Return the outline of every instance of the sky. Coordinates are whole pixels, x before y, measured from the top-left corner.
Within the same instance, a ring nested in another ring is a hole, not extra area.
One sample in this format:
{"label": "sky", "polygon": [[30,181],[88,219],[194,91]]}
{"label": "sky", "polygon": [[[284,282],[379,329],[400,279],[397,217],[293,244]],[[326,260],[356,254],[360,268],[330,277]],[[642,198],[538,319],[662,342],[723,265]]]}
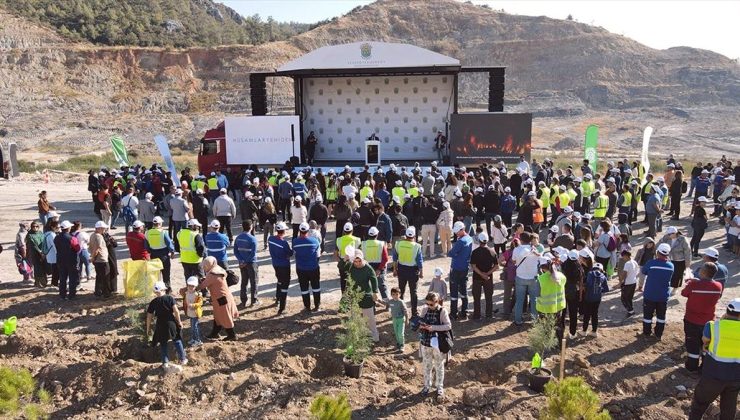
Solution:
{"label": "sky", "polygon": [[[563,20],[570,14],[579,22],[600,26],[612,32],[626,36],[653,48],[663,49],[675,46],[687,46],[712,50],[734,59],[740,58],[740,25],[737,20],[740,15],[740,1],[727,0],[723,1],[708,0],[704,1],[635,0],[621,1],[597,0],[559,1],[532,0],[506,1],[472,0],[476,4],[486,4],[497,10],[503,9],[508,13],[535,16],[546,16]],[[372,1],[344,0],[218,0],[245,16],[258,14],[264,18],[271,16],[276,20],[312,23],[344,14],[358,6],[368,5]]]}

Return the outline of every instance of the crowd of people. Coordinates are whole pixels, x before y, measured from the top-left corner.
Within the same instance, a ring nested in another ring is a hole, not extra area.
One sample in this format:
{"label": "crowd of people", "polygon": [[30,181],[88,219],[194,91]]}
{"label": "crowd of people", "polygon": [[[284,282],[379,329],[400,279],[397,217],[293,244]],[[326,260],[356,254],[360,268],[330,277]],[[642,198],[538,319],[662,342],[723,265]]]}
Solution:
{"label": "crowd of people", "polygon": [[[284,314],[294,263],[305,312],[321,311],[321,256],[332,253],[343,293],[349,278],[367,296],[360,304],[375,343],[380,339],[374,316],[384,308],[390,309],[398,351],[404,352],[407,323],[419,328],[426,394],[433,385],[442,396],[444,371],[453,323],[467,319],[482,320],[499,314],[520,327],[527,317],[555,316],[558,338],[572,338],[598,335],[600,301],[609,288],[618,288],[626,317],[633,317],[635,292],[643,293],[643,336],[663,337],[669,298],[679,292],[688,299],[684,323],[687,370],[701,372],[703,388],[695,393],[691,418],[700,418],[709,403],[721,393],[723,416],[733,413],[740,385],[740,300],[732,300],[724,317],[715,321],[715,308],[730,276],[716,247],[702,248],[703,234],[713,225],[725,229],[725,255],[740,256],[740,186],[740,166],[724,158],[715,163],[697,163],[690,171],[670,156],[662,174],[647,171],[637,162],[611,162],[599,173],[585,160],[580,168],[557,168],[552,160],[527,162],[523,155],[517,164],[492,163],[473,168],[404,166],[334,170],[286,165],[278,169],[252,167],[198,174],[183,170],[177,185],[171,174],[157,165],[90,172],[88,184],[98,221],[92,234],[85,233],[80,222],[62,221],[43,191],[39,196],[39,222],[21,225],[16,246],[19,265],[27,268],[23,278],[45,288],[48,274],[63,299],[74,299],[80,277],[91,277],[90,262],[95,268],[95,294],[105,299],[116,291],[115,241],[108,232],[122,224],[132,259],[159,259],[163,262],[162,281],[155,286],[157,297],[147,311],[156,315],[155,341],[162,343],[165,364],[167,342],[173,339],[183,362],[187,360],[181,340],[181,320],[171,285],[171,265],[178,255],[188,286],[180,291],[192,327],[191,346],[202,343],[197,322],[209,293],[215,321],[208,338],[219,338],[223,329],[229,340],[235,340],[234,322],[240,307],[261,305],[257,292],[262,273],[256,252],[267,249],[276,280],[275,302],[278,315]],[[417,294],[426,259],[450,257],[449,270],[436,269],[420,311]],[[229,266],[229,253],[236,259],[241,279],[238,305],[228,289],[235,274]],[[690,197],[690,233],[669,222],[681,218],[682,199]],[[646,225],[644,246],[634,250],[633,225]],[[502,302],[493,302],[494,277],[499,278],[503,293]],[[694,273],[689,270],[693,259],[704,261]],[[231,233],[237,218],[241,223],[241,234]],[[336,232],[326,232],[331,220]]]}

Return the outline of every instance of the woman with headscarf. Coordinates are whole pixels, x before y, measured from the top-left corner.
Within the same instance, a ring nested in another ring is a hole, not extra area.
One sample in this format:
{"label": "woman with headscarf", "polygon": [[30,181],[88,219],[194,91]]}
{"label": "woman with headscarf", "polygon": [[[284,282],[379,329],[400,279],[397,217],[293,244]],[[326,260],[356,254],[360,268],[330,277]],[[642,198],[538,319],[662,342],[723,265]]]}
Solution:
{"label": "woman with headscarf", "polygon": [[236,337],[234,329],[234,319],[238,317],[238,308],[226,282],[226,271],[217,264],[217,260],[214,257],[210,256],[204,259],[201,263],[203,270],[206,274],[205,280],[200,284],[199,289],[207,289],[211,295],[211,301],[213,305],[214,324],[208,339],[219,339],[221,330],[225,328],[227,335],[226,341],[236,341]]}
{"label": "woman with headscarf", "polygon": [[27,241],[27,237],[29,230],[29,226],[28,222],[19,222],[19,229],[16,236],[14,257],[20,274],[22,274],[24,283],[29,283],[32,276],[32,268],[28,258]]}
{"label": "woman with headscarf", "polygon": [[33,266],[34,287],[47,287],[47,281],[46,260],[43,251],[44,235],[38,222],[35,221],[31,223],[30,231],[26,237],[26,246],[28,262]]}

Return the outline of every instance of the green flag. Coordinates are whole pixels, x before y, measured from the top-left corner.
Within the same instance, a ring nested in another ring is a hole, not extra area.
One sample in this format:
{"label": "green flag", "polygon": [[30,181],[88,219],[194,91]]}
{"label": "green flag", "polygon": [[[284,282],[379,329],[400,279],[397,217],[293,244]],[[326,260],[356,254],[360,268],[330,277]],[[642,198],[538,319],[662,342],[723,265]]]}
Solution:
{"label": "green flag", "polygon": [[585,150],[584,159],[587,159],[591,168],[593,172],[596,172],[597,156],[598,130],[598,125],[589,125],[586,130],[585,137]]}
{"label": "green flag", "polygon": [[115,135],[110,138],[114,156],[120,166],[129,166],[128,158],[126,150],[123,139],[119,135]]}

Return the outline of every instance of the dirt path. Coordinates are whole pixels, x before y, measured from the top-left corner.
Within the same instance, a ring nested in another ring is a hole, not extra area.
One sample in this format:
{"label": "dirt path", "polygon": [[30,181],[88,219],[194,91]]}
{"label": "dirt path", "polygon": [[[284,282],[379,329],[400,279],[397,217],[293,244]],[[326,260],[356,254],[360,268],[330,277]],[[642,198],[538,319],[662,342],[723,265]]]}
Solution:
{"label": "dirt path", "polygon": [[[421,372],[417,341],[409,333],[406,355],[392,354],[394,340],[388,312],[378,313],[381,342],[366,364],[361,380],[345,378],[334,338],[339,322],[335,309],[340,295],[335,263],[328,255],[321,258],[323,313],[304,315],[296,279],[291,282],[287,317],[276,318],[273,303],[275,277],[265,251],[259,253],[261,307],[242,312],[236,327],[240,340],[234,343],[211,343],[187,351],[192,363],[181,375],[160,376],[157,352],[143,348],[136,334],[123,316],[130,303],[120,299],[101,303],[92,296],[93,281],[86,283],[79,301],[62,303],[51,288],[44,291],[22,286],[14,265],[12,247],[18,221],[36,218],[36,193],[44,188],[65,219],[82,221],[89,228],[95,221],[85,183],[79,182],[60,183],[0,182],[0,225],[0,241],[6,250],[0,255],[0,318],[19,316],[19,332],[13,337],[0,339],[1,364],[28,367],[53,395],[52,415],[79,418],[110,417],[202,417],[305,418],[314,394],[347,392],[357,418],[416,417],[423,411],[440,418],[489,417],[533,419],[545,399],[527,389],[525,371],[531,354],[526,345],[526,327],[516,328],[507,319],[455,322],[456,348],[445,378],[447,398],[441,405],[420,397]],[[566,374],[581,375],[596,389],[614,418],[668,419],[685,418],[691,399],[679,397],[675,386],[684,385],[691,392],[698,379],[683,371],[682,320],[686,300],[678,296],[669,302],[667,331],[661,343],[640,338],[640,316],[625,321],[618,291],[610,291],[601,306],[601,336],[597,339],[579,339],[568,343],[570,356],[580,355],[591,364],[587,369],[568,360]],[[722,250],[721,260],[727,264],[732,276],[718,308],[740,294],[738,283],[740,263]],[[725,231],[713,220],[702,246],[720,246]],[[436,258],[425,263],[426,274],[438,267],[449,270],[449,258]],[[174,263],[172,276],[174,288],[184,284],[180,263]],[[119,263],[128,256],[121,228],[114,235],[119,241]],[[637,223],[634,245],[640,246],[644,226]],[[501,306],[501,285],[497,282],[493,304]],[[428,276],[418,288],[422,298],[428,287]],[[641,314],[642,300],[638,292],[635,311]],[[206,310],[204,330],[209,332],[210,312]],[[389,286],[396,286],[396,279],[389,276]]]}

